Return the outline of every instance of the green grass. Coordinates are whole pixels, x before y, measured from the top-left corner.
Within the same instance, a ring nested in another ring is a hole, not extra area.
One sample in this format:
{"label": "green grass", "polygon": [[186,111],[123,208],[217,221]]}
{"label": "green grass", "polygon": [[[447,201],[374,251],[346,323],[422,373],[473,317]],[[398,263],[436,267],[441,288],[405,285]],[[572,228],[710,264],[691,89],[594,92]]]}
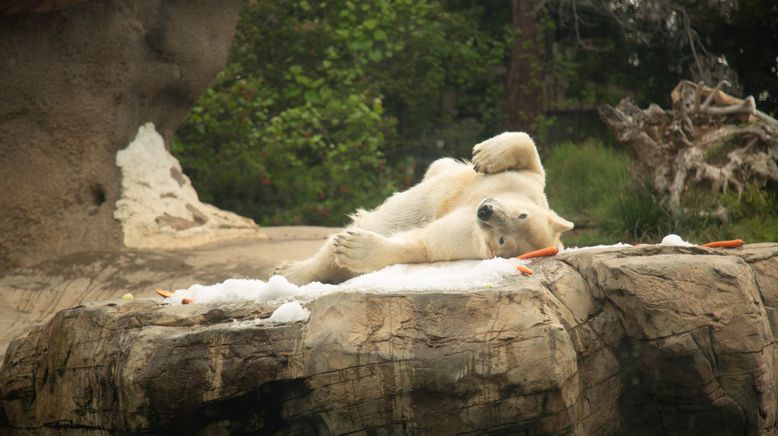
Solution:
{"label": "green grass", "polygon": [[629,159],[626,155],[606,148],[600,143],[589,140],[583,144],[563,143],[553,148],[545,161],[548,184],[548,195],[556,210],[563,215],[568,215],[583,223],[599,222],[607,218],[613,197],[619,195],[625,185],[629,184]]}
{"label": "green grass", "polygon": [[568,245],[584,246],[620,242],[622,235],[613,229],[616,225],[613,215],[618,199],[623,196],[624,187],[630,183],[629,169],[630,161],[626,154],[607,148],[599,142],[590,140],[581,144],[565,143],[555,146],[544,160],[547,176],[547,191],[550,204],[560,215],[576,223],[576,229],[565,235],[564,242]]}
{"label": "green grass", "polygon": [[[576,223],[576,228],[562,237],[567,246],[582,246],[620,242],[639,243],[657,243],[668,233],[676,233],[690,242],[701,243],[716,240],[740,238],[750,242],[778,241],[778,194],[775,186],[760,187],[754,184],[747,186],[742,193],[715,194],[708,192],[689,192],[683,198],[684,212],[675,216],[666,209],[652,192],[633,183],[630,173],[630,159],[624,152],[604,146],[599,142],[590,140],[580,144],[564,143],[552,148],[544,159],[547,176],[547,193],[551,207],[564,217]],[[709,213],[718,202],[723,204],[730,212],[727,220],[717,219]]]}

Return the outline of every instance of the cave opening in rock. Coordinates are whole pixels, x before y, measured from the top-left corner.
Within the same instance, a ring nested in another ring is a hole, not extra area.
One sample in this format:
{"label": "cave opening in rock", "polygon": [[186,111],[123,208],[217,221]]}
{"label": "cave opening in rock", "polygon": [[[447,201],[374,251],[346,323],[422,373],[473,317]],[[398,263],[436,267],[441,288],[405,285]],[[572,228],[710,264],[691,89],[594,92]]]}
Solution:
{"label": "cave opening in rock", "polygon": [[95,184],[90,187],[90,197],[93,205],[99,207],[106,201],[106,194],[103,186],[99,184]]}

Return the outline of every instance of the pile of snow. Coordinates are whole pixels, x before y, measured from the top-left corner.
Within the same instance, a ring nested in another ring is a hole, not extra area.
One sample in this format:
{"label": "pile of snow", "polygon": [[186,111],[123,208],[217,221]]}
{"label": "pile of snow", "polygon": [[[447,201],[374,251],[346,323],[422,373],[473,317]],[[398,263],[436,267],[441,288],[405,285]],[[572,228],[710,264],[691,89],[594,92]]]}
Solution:
{"label": "pile of snow", "polygon": [[291,284],[283,276],[275,275],[267,281],[247,279],[229,279],[222,283],[207,285],[194,285],[186,289],[176,290],[173,296],[165,300],[171,304],[182,304],[182,300],[187,298],[198,304],[212,304],[246,302],[261,302],[266,303],[285,302],[268,319],[244,321],[235,325],[252,325],[269,322],[290,322],[307,320],[310,312],[300,304],[333,292],[368,292],[379,293],[440,291],[445,292],[462,292],[480,288],[493,288],[506,277],[517,275],[516,266],[530,262],[516,259],[495,258],[486,260],[468,260],[430,264],[406,265],[393,265],[378,271],[356,277],[339,285],[332,285],[315,282],[301,286]]}
{"label": "pile of snow", "polygon": [[233,328],[243,328],[257,326],[272,323],[286,323],[302,321],[307,321],[311,314],[310,310],[306,308],[298,301],[291,301],[280,305],[272,314],[269,318],[261,318],[244,320],[240,321],[234,320],[230,326]]}
{"label": "pile of snow", "polygon": [[[530,264],[529,260],[494,258],[486,260],[467,260],[426,264],[404,264],[392,265],[375,272],[358,276],[338,285],[332,285],[315,282],[301,286],[291,284],[282,276],[274,275],[268,281],[244,279],[229,279],[222,283],[210,285],[194,285],[189,288],[175,291],[173,296],[165,300],[171,304],[182,304],[183,299],[188,298],[198,304],[211,304],[245,302],[282,303],[268,319],[235,322],[236,326],[256,325],[266,323],[281,323],[307,320],[311,312],[301,304],[318,297],[337,292],[370,292],[374,293],[417,292],[463,292],[481,288],[493,288],[507,277],[521,275],[516,271],[516,266]],[[633,245],[622,243],[616,244],[566,248],[562,253],[591,250],[621,249]],[[659,245],[672,246],[687,246],[692,245],[677,235],[667,235]]]}
{"label": "pile of snow", "polygon": [[281,323],[301,321],[307,321],[310,315],[310,310],[306,309],[297,301],[291,301],[293,302],[284,303],[276,309],[268,319],[268,321],[273,322]]}
{"label": "pile of snow", "polygon": [[679,236],[675,234],[669,234],[663,238],[659,245],[666,246],[691,246],[695,245],[688,242],[684,240]]}
{"label": "pile of snow", "polygon": [[251,279],[229,279],[221,283],[206,285],[196,284],[187,289],[176,290],[173,296],[165,301],[175,304],[180,304],[184,298],[188,298],[199,304],[218,304],[251,301],[257,302],[286,301],[296,298],[304,298],[311,299],[335,291],[337,286],[315,282],[302,286],[298,286],[290,283],[282,276],[275,275],[266,282],[261,280]]}

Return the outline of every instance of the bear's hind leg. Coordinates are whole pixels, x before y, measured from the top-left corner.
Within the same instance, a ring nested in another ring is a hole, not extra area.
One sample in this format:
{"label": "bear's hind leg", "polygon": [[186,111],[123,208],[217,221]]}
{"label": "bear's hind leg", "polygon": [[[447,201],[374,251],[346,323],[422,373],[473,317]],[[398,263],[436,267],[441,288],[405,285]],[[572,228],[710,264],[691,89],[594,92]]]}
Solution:
{"label": "bear's hind leg", "polygon": [[432,162],[425,173],[423,180],[428,180],[442,173],[446,172],[464,164],[452,158],[441,158]]}
{"label": "bear's hind leg", "polygon": [[305,260],[278,266],[275,271],[275,274],[282,275],[290,282],[297,285],[302,285],[316,281],[335,284],[342,282],[356,275],[354,272],[342,267],[335,262],[335,250],[334,243],[335,235],[331,235],[328,239],[315,255]]}

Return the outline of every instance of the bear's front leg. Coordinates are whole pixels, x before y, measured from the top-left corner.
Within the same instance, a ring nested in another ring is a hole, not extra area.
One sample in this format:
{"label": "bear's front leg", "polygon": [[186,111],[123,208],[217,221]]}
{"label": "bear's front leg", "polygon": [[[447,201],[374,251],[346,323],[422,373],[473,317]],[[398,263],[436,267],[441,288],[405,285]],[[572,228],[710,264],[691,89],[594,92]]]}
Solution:
{"label": "bear's front leg", "polygon": [[494,174],[505,171],[513,171],[528,170],[544,176],[544,171],[542,167],[535,143],[525,132],[506,132],[475,145],[473,149],[472,159],[475,171],[487,174]]}
{"label": "bear's front leg", "polygon": [[401,263],[415,263],[427,261],[425,248],[420,241],[406,240],[408,241],[390,239],[373,232],[356,228],[351,228],[337,235],[334,240],[335,254],[335,260],[339,266],[361,273],[376,271],[389,265]]}
{"label": "bear's front leg", "polygon": [[388,237],[363,229],[351,228],[337,235],[333,240],[333,247],[335,251],[335,260],[338,266],[360,273],[376,271],[391,264],[433,262],[467,259],[483,259],[493,257],[487,250],[475,221],[475,212],[469,207],[462,207],[422,227],[394,234]]}

